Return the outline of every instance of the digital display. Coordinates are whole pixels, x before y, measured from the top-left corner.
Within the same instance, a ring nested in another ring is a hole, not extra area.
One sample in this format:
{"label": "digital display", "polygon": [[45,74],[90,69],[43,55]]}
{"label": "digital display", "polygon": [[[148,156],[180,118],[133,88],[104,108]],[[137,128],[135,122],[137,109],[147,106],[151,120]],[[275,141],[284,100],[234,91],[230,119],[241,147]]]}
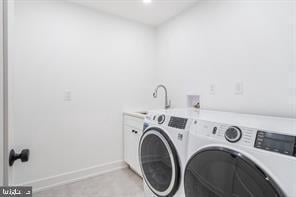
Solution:
{"label": "digital display", "polygon": [[283,154],[296,156],[296,137],[294,136],[285,135],[262,131],[258,131],[255,143],[255,147],[269,151],[276,152]]}
{"label": "digital display", "polygon": [[290,142],[294,143],[295,141],[295,137],[293,136],[284,135],[280,134],[269,133],[265,132],[265,138],[273,139],[274,140],[286,142]]}
{"label": "digital display", "polygon": [[181,129],[185,129],[185,127],[186,129],[187,119],[176,117],[171,117],[168,125],[170,127]]}

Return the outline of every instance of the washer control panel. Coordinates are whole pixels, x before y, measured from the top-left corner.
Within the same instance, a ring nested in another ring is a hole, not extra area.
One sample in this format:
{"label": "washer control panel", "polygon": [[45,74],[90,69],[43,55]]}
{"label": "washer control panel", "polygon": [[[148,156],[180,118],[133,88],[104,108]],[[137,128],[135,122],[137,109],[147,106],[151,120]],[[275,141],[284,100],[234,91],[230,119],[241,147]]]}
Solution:
{"label": "washer control panel", "polygon": [[163,124],[165,120],[165,115],[161,115],[159,116],[158,116],[157,120],[158,124]]}
{"label": "washer control panel", "polygon": [[181,130],[185,130],[187,127],[189,130],[190,126],[190,122],[189,119],[175,116],[171,116],[163,114],[153,114],[149,116],[146,116],[146,120],[149,121],[151,121],[158,124],[160,126],[167,126],[176,129]]}
{"label": "washer control panel", "polygon": [[186,127],[186,126],[188,119],[184,118],[176,117],[172,116],[170,119],[169,123],[168,124],[169,127],[171,127],[179,129],[185,129]]}

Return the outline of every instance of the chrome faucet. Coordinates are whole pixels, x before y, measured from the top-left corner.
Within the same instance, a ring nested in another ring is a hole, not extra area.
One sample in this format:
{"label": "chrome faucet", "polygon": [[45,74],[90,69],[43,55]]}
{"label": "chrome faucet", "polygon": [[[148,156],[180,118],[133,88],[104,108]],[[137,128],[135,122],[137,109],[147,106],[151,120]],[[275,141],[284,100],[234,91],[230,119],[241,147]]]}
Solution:
{"label": "chrome faucet", "polygon": [[165,92],[165,109],[167,109],[171,107],[171,102],[172,101],[168,100],[167,92],[167,88],[163,85],[158,85],[155,90],[153,94],[153,97],[156,98],[157,98],[157,93],[159,88],[163,88]]}

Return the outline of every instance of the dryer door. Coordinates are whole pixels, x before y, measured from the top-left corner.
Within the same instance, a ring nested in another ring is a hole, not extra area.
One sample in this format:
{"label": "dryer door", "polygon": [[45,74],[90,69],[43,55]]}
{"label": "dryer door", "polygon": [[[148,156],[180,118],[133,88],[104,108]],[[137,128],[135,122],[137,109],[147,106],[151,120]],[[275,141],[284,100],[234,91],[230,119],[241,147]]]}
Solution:
{"label": "dryer door", "polygon": [[285,196],[281,190],[273,180],[262,169],[249,159],[236,151],[220,147],[212,147],[201,150],[192,157],[187,164],[185,171],[184,184],[186,197],[281,197]]}
{"label": "dryer door", "polygon": [[140,164],[143,176],[146,183],[153,193],[159,196],[173,196],[177,190],[179,186],[180,178],[180,167],[178,158],[176,150],[174,146],[169,138],[164,131],[159,128],[149,128],[143,135],[140,141],[139,150],[139,156]]}

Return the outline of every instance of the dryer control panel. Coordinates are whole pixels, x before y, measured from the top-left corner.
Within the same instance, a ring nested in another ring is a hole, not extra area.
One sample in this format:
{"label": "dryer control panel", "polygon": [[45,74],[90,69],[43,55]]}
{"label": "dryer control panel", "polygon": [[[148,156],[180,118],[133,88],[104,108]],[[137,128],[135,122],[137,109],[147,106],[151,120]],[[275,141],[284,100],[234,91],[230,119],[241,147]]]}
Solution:
{"label": "dryer control panel", "polygon": [[199,120],[195,120],[193,126],[192,124],[191,132],[197,135],[200,135],[217,139],[222,141],[226,143],[228,143],[245,146],[252,147],[254,146],[256,135],[257,130],[252,128],[249,128],[241,126],[237,126],[231,125]]}
{"label": "dryer control panel", "polygon": [[241,126],[236,126],[218,123],[198,120],[194,120],[191,130],[191,134],[197,135],[214,138],[221,141],[235,145],[246,146],[253,148],[261,149],[261,150],[273,152],[290,156],[296,157],[296,136],[282,134],[274,132],[267,131]]}
{"label": "dryer control panel", "polygon": [[296,136],[292,136],[274,133],[272,132],[263,131],[259,130],[258,132],[257,130],[257,134],[254,147],[268,151],[275,152],[279,153],[296,157]]}

